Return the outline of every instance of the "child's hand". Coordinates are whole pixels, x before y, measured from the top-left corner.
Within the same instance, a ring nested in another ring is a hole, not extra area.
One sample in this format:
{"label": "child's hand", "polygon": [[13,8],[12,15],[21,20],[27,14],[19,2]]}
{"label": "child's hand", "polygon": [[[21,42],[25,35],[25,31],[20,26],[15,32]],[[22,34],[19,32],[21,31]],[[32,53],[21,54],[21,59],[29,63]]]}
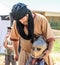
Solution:
{"label": "child's hand", "polygon": [[6,35],[6,40],[9,36],[10,35]]}

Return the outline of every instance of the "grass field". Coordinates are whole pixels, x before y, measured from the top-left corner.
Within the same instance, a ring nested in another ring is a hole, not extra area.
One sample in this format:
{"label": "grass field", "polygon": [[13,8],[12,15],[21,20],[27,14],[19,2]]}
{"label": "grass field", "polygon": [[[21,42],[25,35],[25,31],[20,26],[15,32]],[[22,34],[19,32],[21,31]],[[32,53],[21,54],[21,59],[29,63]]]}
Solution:
{"label": "grass field", "polygon": [[[51,55],[55,64],[58,65],[60,65],[60,43],[60,39],[56,39],[54,43],[54,46],[52,50],[52,54]],[[58,63],[59,63],[59,64],[58,64]]]}
{"label": "grass field", "polygon": [[56,39],[54,43],[54,45],[53,52],[58,53],[60,53],[60,39]]}

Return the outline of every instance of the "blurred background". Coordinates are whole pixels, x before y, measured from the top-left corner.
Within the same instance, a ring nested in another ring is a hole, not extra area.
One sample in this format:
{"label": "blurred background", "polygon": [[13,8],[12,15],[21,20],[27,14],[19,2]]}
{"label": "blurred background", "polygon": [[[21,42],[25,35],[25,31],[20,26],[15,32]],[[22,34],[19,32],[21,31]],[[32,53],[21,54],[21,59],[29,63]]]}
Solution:
{"label": "blurred background", "polygon": [[[26,4],[29,9],[33,12],[39,13],[45,16],[48,20],[51,26],[54,33],[55,39],[56,39],[53,50],[52,51],[52,56],[55,64],[60,65],[59,62],[60,64],[60,0],[0,0],[0,53],[1,57],[2,57],[1,53],[2,54],[4,55],[5,51],[5,48],[3,46],[4,41],[7,31],[7,27],[11,25],[11,22],[9,18],[8,17],[11,11],[12,6],[17,3],[19,2],[24,3]],[[2,60],[0,57],[0,62]],[[1,62],[0,64],[1,65]]]}

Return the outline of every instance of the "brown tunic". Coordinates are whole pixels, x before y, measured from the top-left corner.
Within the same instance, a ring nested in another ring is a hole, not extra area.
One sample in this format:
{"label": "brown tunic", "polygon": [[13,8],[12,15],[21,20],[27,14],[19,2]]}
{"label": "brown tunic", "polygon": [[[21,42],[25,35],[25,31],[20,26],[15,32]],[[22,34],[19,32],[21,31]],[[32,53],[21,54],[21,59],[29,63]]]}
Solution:
{"label": "brown tunic", "polygon": [[[36,16],[34,18],[34,34],[38,35],[43,34],[46,41],[51,41],[51,39],[53,39],[52,29],[51,28],[49,23],[48,22],[48,21],[43,15],[35,13]],[[12,30],[10,38],[13,40],[19,40],[19,36],[20,38],[21,46],[21,50],[19,58],[19,65],[25,65],[25,64],[27,57],[29,54],[31,50],[32,44],[30,41],[31,40],[26,40],[24,39],[18,34],[16,26],[16,21],[14,21],[12,28]],[[49,64],[47,65],[52,65],[50,64]],[[47,58],[46,60],[48,60]],[[47,63],[48,63],[48,62],[47,61]]]}

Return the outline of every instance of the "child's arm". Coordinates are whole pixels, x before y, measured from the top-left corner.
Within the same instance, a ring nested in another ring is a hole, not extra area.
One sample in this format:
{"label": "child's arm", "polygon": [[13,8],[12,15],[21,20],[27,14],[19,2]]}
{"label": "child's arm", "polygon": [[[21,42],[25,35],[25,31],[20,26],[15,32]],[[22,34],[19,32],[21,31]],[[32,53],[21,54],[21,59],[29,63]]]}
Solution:
{"label": "child's arm", "polygon": [[6,36],[3,46],[6,48],[7,44],[7,38],[10,36]]}
{"label": "child's arm", "polygon": [[7,45],[6,48],[11,49],[9,50],[14,50],[13,45]]}
{"label": "child's arm", "polygon": [[13,45],[9,45],[7,39],[8,39],[7,35],[4,42],[4,47],[10,49],[10,50],[14,50]]}

